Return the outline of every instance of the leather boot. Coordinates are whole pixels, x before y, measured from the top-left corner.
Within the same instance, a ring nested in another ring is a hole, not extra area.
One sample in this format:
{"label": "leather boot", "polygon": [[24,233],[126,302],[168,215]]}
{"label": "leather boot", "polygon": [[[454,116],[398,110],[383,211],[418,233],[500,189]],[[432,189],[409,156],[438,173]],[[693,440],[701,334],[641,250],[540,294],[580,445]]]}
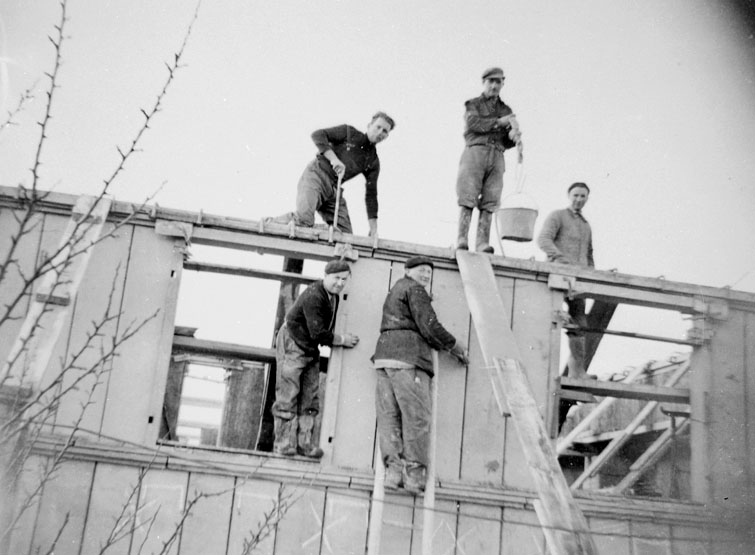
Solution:
{"label": "leather boot", "polygon": [[492,213],[487,211],[481,210],[479,214],[476,242],[476,251],[490,254],[494,253],[494,249],[489,243],[491,225],[492,217]]}
{"label": "leather boot", "polygon": [[274,453],[286,456],[294,456],[297,452],[296,446],[297,444],[296,434],[297,426],[297,418],[285,419],[276,416],[274,419]]}
{"label": "leather boot", "polygon": [[406,463],[403,469],[403,486],[405,490],[415,495],[421,494],[425,489],[426,476],[425,467],[416,463]]}
{"label": "leather boot", "polygon": [[468,234],[472,216],[472,208],[460,207],[460,210],[458,224],[458,230],[456,248],[463,250],[468,250]]}
{"label": "leather boot", "polygon": [[298,445],[297,450],[300,455],[311,458],[319,459],[324,455],[323,450],[313,443],[313,436],[315,421],[315,415],[300,415],[298,425]]}

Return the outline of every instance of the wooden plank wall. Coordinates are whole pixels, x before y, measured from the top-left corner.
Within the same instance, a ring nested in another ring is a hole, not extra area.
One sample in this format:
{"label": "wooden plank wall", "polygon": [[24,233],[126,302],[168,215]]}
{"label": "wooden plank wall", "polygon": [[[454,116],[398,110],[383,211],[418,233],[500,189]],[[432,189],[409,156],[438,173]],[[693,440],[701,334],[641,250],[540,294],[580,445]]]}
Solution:
{"label": "wooden plank wall", "polygon": [[[0,306],[5,307],[23,287],[23,280],[20,272],[27,276],[32,272],[39,253],[41,236],[44,216],[38,213],[30,222],[29,233],[21,239],[12,258],[18,265],[18,269],[11,267],[0,283]],[[10,315],[15,319],[7,321],[0,326],[0,361],[5,361],[16,338],[23,322],[23,318],[28,308],[30,296],[28,292]],[[19,230],[15,219],[22,217],[22,212],[3,209],[0,212],[0,228],[3,232],[0,237],[0,260],[4,260],[11,247],[11,236]],[[5,313],[4,307],[1,313]]]}
{"label": "wooden plank wall", "polygon": [[[271,555],[364,553],[368,529],[369,493],[335,487],[315,487],[299,481],[284,482],[207,473],[151,468],[139,479],[140,467],[107,462],[65,461],[43,489],[39,502],[22,520],[12,538],[10,553],[21,555],[47,551],[67,516],[68,520],[55,549],[56,555],[97,555],[112,534],[121,539],[106,551],[118,555],[158,552],[174,533],[189,500],[199,493],[208,494],[193,506],[192,514],[168,551],[174,555],[232,555],[240,552],[244,541],[252,536],[280,493],[294,495],[290,510],[254,552]],[[534,511],[511,507],[492,507],[466,501],[439,500],[436,506],[433,539],[433,553],[477,553],[511,555],[546,553],[544,538]],[[592,517],[589,524],[602,553],[621,554],[708,554],[710,535],[704,528],[616,518]],[[380,553],[413,555],[421,553],[422,523],[422,500],[408,495],[388,494],[386,498]],[[36,456],[26,463],[30,471],[43,467],[50,461]],[[24,474],[26,489],[33,484],[32,472]],[[733,545],[729,536],[722,545]]]}

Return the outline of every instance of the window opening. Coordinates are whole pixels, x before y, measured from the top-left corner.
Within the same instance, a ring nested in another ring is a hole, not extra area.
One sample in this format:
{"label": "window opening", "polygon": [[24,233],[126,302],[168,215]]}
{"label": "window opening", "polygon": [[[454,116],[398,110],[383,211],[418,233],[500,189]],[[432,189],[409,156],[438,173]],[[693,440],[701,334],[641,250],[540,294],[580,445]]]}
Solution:
{"label": "window opening", "polygon": [[[685,403],[657,402],[635,399],[614,399],[578,436],[569,435],[606,397],[595,396],[592,401],[561,400],[557,444],[566,448],[559,450],[559,460],[569,483],[585,489],[641,496],[690,499],[690,482],[689,405]],[[694,318],[676,311],[632,305],[618,305],[606,330],[586,328],[588,373],[596,375],[603,381],[665,387],[677,372],[681,375],[672,387],[689,388],[688,375],[682,368],[689,361],[694,345],[700,343]],[[570,351],[566,331],[575,324],[564,319],[559,364],[563,376],[565,372]],[[591,336],[599,342],[596,350],[591,354],[589,346]],[[596,464],[597,469],[589,478],[585,470]],[[595,303],[588,298],[587,307],[588,315]],[[639,414],[648,415],[632,428]],[[567,436],[573,439],[566,444],[562,442]]]}
{"label": "window opening", "polygon": [[[325,262],[313,260],[285,258],[281,256],[216,247],[192,246],[190,258],[185,262],[179,291],[173,349],[164,404],[159,441],[198,447],[270,451],[272,447],[272,417],[270,413],[275,387],[275,363],[274,336],[286,310],[306,286],[322,274]],[[327,369],[329,350],[323,349],[323,372]]]}

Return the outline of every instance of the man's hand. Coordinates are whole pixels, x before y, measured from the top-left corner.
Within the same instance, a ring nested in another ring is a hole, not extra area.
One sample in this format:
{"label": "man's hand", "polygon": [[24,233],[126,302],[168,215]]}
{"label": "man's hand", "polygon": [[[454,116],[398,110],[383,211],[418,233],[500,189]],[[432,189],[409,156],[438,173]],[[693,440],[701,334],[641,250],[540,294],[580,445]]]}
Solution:
{"label": "man's hand", "polygon": [[464,345],[457,342],[451,350],[450,353],[453,356],[461,363],[464,365],[469,365],[468,353]]}
{"label": "man's hand", "polygon": [[342,176],[345,171],[345,166],[341,160],[336,155],[333,150],[329,149],[322,154],[326,157],[330,163],[337,176]]}
{"label": "man's hand", "polygon": [[501,116],[496,120],[497,124],[501,127],[511,126],[516,125],[516,120],[514,114],[508,114],[510,115]]}
{"label": "man's hand", "polygon": [[356,334],[346,333],[345,334],[336,336],[338,342],[334,341],[333,346],[342,346],[346,348],[352,348],[356,346],[359,342],[359,338]]}

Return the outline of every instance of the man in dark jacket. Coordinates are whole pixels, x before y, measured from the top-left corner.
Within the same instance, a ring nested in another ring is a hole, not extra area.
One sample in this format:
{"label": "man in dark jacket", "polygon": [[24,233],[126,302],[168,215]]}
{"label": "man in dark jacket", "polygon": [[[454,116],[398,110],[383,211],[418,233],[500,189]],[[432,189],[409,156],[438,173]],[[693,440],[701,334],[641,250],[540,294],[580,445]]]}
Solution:
{"label": "man in dark jacket", "polygon": [[394,285],[385,299],[379,339],[372,359],[377,371],[376,407],[380,447],[386,470],[384,486],[389,489],[396,489],[402,484],[407,491],[418,493],[424,489],[428,453],[431,411],[430,381],[434,373],[430,349],[447,350],[464,364],[468,363],[465,347],[440,324],[432,307],[430,294],[426,290],[432,278],[433,264],[429,258],[418,256],[409,259],[405,265],[405,276]]}
{"label": "man in dark jacket", "polygon": [[476,251],[492,253],[493,249],[489,243],[492,215],[498,208],[503,187],[504,161],[504,151],[515,146],[519,146],[519,159],[521,163],[522,151],[521,133],[513,110],[501,100],[499,95],[504,79],[503,69],[493,67],[483,72],[483,94],[465,102],[465,127],[464,131],[465,147],[460,160],[456,188],[460,212],[458,225],[457,248],[468,249],[468,235],[473,209],[478,207],[479,213],[476,242]]}
{"label": "man in dark jacket", "polygon": [[339,301],[339,295],[344,288],[351,273],[349,266],[345,261],[330,261],[325,267],[323,279],[312,284],[300,295],[287,313],[276,339],[276,399],[272,407],[275,439],[274,452],[285,456],[302,455],[313,458],[321,458],[324,452],[312,442],[315,418],[319,411],[319,345],[354,347],[360,339],[355,335],[348,333],[341,335],[333,333]]}
{"label": "man in dark jacket", "polygon": [[[365,176],[365,201],[369,226],[369,236],[377,238],[377,222],[378,206],[377,187],[380,170],[380,164],[376,149],[376,144],[387,138],[395,126],[394,120],[383,112],[376,112],[364,133],[347,124],[316,130],[312,135],[312,139],[318,151],[316,158],[305,168],[297,187],[296,210],[292,216],[297,225],[311,227],[315,224],[315,212],[319,213],[327,224],[332,224],[335,216],[337,187],[339,175],[342,183],[360,174]],[[345,199],[341,196],[338,209],[338,229],[346,233],[352,233],[352,227]]]}

